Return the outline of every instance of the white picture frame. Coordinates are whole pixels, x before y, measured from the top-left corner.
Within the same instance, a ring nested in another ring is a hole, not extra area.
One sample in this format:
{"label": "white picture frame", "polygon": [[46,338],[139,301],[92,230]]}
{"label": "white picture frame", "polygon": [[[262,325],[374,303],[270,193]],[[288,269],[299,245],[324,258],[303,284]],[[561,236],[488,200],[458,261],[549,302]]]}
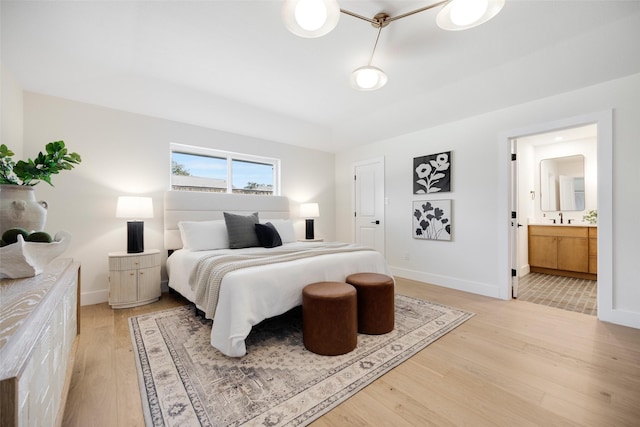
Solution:
{"label": "white picture frame", "polygon": [[452,199],[446,199],[444,200],[419,200],[413,201],[412,220],[412,235],[414,239],[448,241],[452,240]]}

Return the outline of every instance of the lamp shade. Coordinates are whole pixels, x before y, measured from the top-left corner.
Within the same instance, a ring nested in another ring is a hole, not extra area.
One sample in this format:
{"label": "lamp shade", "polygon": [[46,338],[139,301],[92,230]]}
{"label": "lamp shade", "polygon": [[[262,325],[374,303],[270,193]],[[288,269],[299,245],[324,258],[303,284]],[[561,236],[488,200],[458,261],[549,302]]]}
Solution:
{"label": "lamp shade", "polygon": [[352,72],[350,79],[351,86],[355,89],[363,91],[372,91],[383,87],[387,82],[387,75],[379,68],[372,66],[364,66],[358,68]]}
{"label": "lamp shade", "polygon": [[468,29],[483,24],[497,15],[501,10],[505,4],[505,0],[450,0],[442,9],[438,14],[436,20],[438,26],[443,29],[452,31]]}
{"label": "lamp shade", "polygon": [[152,197],[122,196],[120,196],[117,201],[116,216],[118,218],[138,219],[153,218],[153,212]]}
{"label": "lamp shade", "polygon": [[300,205],[300,217],[309,218],[315,218],[319,217],[319,208],[318,203],[304,203]]}
{"label": "lamp shade", "polygon": [[282,18],[287,29],[298,36],[310,38],[320,37],[328,33],[335,28],[339,20],[340,12],[340,8],[336,0],[285,0],[282,9]]}

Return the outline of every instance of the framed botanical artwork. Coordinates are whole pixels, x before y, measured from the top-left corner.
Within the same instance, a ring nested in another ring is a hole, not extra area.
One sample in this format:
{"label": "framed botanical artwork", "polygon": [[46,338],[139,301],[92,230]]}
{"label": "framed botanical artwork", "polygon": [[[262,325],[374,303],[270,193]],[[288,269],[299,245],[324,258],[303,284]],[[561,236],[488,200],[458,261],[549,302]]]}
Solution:
{"label": "framed botanical artwork", "polygon": [[418,239],[451,241],[452,229],[452,212],[451,208],[452,202],[449,198],[448,200],[430,200],[414,201],[413,206],[412,233],[414,238]]}
{"label": "framed botanical artwork", "polygon": [[450,192],[451,176],[451,151],[413,158],[413,194],[426,194],[440,192]]}

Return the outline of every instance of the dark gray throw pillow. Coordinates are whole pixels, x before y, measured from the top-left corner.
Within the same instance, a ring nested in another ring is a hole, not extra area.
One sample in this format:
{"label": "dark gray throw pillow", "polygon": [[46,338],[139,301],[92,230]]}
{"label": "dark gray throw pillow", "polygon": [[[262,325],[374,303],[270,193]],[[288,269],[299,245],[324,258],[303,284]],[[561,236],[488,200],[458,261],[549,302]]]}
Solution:
{"label": "dark gray throw pillow", "polygon": [[223,212],[229,240],[229,248],[236,249],[250,247],[256,247],[260,245],[255,229],[255,224],[259,223],[258,213],[256,212],[247,216]]}
{"label": "dark gray throw pillow", "polygon": [[273,224],[268,222],[264,224],[255,224],[255,228],[257,236],[261,246],[267,248],[271,248],[279,246],[282,246],[282,241],[280,236],[278,232]]}

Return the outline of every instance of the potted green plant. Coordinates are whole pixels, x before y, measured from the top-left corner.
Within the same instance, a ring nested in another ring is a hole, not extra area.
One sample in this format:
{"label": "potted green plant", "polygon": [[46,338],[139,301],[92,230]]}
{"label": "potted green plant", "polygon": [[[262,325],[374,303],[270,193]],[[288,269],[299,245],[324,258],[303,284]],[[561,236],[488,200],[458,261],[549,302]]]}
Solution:
{"label": "potted green plant", "polygon": [[30,159],[14,162],[12,158],[15,154],[4,144],[0,145],[0,184],[5,185],[16,185],[33,186],[42,181],[46,182],[53,186],[51,179],[51,175],[56,174],[63,170],[68,170],[73,169],[74,165],[81,163],[81,157],[77,152],[69,153],[65,145],[64,141],[55,141],[47,144],[45,148],[46,153],[40,152],[34,160]]}
{"label": "potted green plant", "polygon": [[589,223],[590,224],[597,224],[597,210],[589,210],[587,214],[583,216],[583,220]]}
{"label": "potted green plant", "polygon": [[13,158],[14,154],[5,144],[0,144],[0,221],[2,228],[1,232],[11,228],[19,227],[28,230],[42,230],[46,219],[46,212],[47,204],[43,201],[36,201],[33,186],[43,181],[52,186],[51,176],[65,170],[70,170],[82,160],[78,153],[69,153],[63,140],[47,143],[44,153],[39,152],[35,159],[20,160],[16,162]]}

